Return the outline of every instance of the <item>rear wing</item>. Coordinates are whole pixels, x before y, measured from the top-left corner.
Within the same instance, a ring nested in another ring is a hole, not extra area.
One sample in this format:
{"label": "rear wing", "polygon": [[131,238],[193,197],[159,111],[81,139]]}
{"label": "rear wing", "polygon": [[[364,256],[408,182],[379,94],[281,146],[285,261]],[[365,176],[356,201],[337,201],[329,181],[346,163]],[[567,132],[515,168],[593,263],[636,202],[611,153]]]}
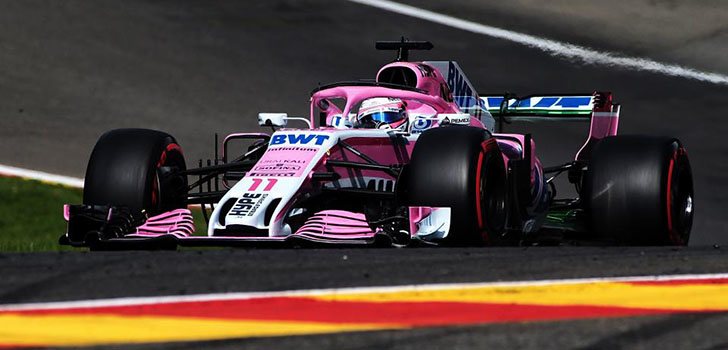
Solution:
{"label": "rear wing", "polygon": [[593,145],[602,138],[617,135],[619,117],[621,106],[612,102],[612,92],[596,92],[592,94],[553,94],[531,95],[520,98],[510,94],[481,96],[480,101],[484,108],[496,119],[498,132],[503,133],[503,124],[520,121],[530,122],[547,121],[589,121],[591,126],[588,139],[576,155],[575,160],[587,160]]}
{"label": "rear wing", "polygon": [[594,108],[594,104],[595,96],[588,94],[558,95],[554,94],[544,95],[532,95],[519,98],[513,95],[506,94],[498,96],[481,96],[480,98],[486,110],[492,114],[497,119],[501,116],[506,117],[508,121],[589,121]]}

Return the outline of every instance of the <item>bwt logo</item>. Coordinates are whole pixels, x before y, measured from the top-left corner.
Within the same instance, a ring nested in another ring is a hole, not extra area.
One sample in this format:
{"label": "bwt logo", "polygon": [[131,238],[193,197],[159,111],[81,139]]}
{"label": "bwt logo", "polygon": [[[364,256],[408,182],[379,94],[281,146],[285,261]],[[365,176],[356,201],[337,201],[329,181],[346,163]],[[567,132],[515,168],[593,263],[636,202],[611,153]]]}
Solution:
{"label": "bwt logo", "polygon": [[449,64],[448,71],[447,83],[454,97],[457,99],[458,105],[460,105],[465,102],[465,97],[473,96],[473,92],[464,76],[451,60]]}
{"label": "bwt logo", "polygon": [[270,143],[270,145],[297,144],[305,145],[309,144],[313,141],[315,145],[321,145],[331,137],[328,135],[304,134],[277,134],[272,136]]}

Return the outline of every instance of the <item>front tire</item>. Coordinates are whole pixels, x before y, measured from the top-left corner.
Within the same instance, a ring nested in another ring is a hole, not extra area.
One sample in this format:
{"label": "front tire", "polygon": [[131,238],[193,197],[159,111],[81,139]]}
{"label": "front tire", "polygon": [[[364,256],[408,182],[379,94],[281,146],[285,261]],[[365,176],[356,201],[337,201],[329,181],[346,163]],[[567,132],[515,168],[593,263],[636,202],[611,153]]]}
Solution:
{"label": "front tire", "polygon": [[187,184],[186,176],[176,174],[187,169],[181,148],[172,136],[160,131],[144,129],[116,129],[103,134],[97,142],[91,155],[86,172],[83,199],[85,205],[97,205],[125,206],[132,210],[138,211],[145,210],[148,214],[153,215],[174,209],[186,207]]}
{"label": "front tire", "polygon": [[506,173],[503,158],[495,140],[488,131],[479,128],[462,126],[450,126],[431,129],[425,132],[418,138],[405,174],[406,202],[410,206],[451,207],[450,232],[442,243],[453,245],[479,245],[492,243],[504,230],[506,218]]}
{"label": "front tire", "polygon": [[592,151],[591,158],[584,185],[585,204],[592,229],[599,237],[613,239],[617,244],[636,245],[687,245],[693,220],[694,206],[693,202],[694,196],[692,174],[687,154],[679,140],[673,138],[636,136],[613,136],[601,140]]}

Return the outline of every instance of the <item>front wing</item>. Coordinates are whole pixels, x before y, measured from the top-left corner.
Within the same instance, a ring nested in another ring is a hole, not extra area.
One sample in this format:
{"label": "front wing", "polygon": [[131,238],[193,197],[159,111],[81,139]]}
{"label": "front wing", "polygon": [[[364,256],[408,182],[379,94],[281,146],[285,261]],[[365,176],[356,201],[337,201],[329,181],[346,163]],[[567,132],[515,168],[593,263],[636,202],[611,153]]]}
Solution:
{"label": "front wing", "polygon": [[[79,247],[88,247],[95,250],[160,249],[175,249],[179,246],[186,247],[285,247],[308,246],[368,246],[387,247],[395,245],[414,245],[428,242],[410,237],[402,238],[403,232],[390,232],[370,227],[363,214],[334,210],[323,211],[315,214],[299,229],[290,235],[277,237],[245,236],[194,236],[194,225],[191,213],[188,209],[178,209],[147,218],[142,211],[137,213],[123,207],[88,205],[64,205],[64,217],[68,223],[68,231],[58,240],[61,244]],[[449,219],[449,209],[441,210],[439,215],[429,215],[438,209],[416,207],[410,209],[412,219],[417,221],[409,222],[416,238],[418,233],[425,235],[442,235],[443,231],[434,230],[432,224],[434,218],[438,220]],[[439,227],[450,227],[446,222]]]}

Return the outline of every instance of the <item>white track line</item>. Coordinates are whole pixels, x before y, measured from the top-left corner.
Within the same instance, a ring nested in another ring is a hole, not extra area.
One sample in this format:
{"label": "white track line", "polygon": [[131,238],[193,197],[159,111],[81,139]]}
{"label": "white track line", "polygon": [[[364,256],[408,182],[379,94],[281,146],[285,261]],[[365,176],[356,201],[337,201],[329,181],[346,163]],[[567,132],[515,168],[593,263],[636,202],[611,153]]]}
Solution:
{"label": "white track line", "polygon": [[413,285],[391,286],[301,290],[267,292],[222,293],[172,296],[144,297],[132,297],[40,303],[12,304],[0,305],[0,312],[28,310],[47,310],[56,309],[143,305],[189,302],[236,300],[275,297],[290,297],[311,296],[331,294],[382,293],[439,290],[468,289],[486,287],[507,287],[540,286],[566,284],[581,284],[607,282],[635,282],[644,281],[648,282],[661,281],[710,279],[728,279],[728,273],[715,274],[658,275],[639,276],[569,279],[503,282],[462,283]]}
{"label": "white track line", "polygon": [[[681,77],[728,86],[728,76],[716,73],[705,72],[681,66],[662,63],[644,58],[630,57],[604,51],[599,51],[568,43],[543,38],[478,23],[387,0],[348,0],[348,1],[433,22],[466,31],[484,35],[517,43],[544,51],[554,56],[570,59],[575,59],[585,64],[599,64],[664,74],[670,76]],[[84,187],[82,179],[13,167],[0,165],[0,176],[10,176],[28,178],[80,188]]]}
{"label": "white track line", "polygon": [[486,25],[442,14],[408,5],[386,0],[347,0],[352,2],[373,7],[392,12],[421,19],[470,32],[484,35],[517,43],[546,52],[554,56],[575,60],[585,64],[598,64],[652,72],[671,76],[680,77],[724,85],[728,85],[728,75],[706,72],[677,65],[667,64],[643,58],[625,56],[610,52],[596,50],[564,42],[557,41]]}
{"label": "white track line", "polygon": [[38,180],[44,182],[53,183],[75,188],[83,188],[84,183],[83,179],[60,175],[53,174],[44,172],[3,165],[0,165],[0,177],[18,177],[28,179]]}
{"label": "white track line", "polygon": [[[84,187],[84,179],[60,175],[39,171],[9,166],[0,164],[0,177],[16,177],[26,179],[36,180],[47,183],[61,185],[74,188],[83,189]],[[200,208],[200,204],[194,204],[187,206],[189,207]]]}

